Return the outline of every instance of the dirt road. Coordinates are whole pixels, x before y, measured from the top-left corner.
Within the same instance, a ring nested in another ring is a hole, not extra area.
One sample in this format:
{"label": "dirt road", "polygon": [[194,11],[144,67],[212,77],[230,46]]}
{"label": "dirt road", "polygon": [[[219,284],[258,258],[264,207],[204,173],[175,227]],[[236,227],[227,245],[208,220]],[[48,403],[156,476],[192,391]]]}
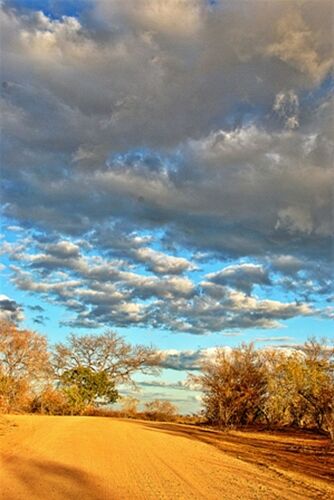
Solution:
{"label": "dirt road", "polygon": [[[92,417],[62,417],[16,416],[3,418],[0,427],[0,498],[4,500],[31,499],[101,500],[178,499],[216,499],[223,500],[244,499],[330,498],[331,486],[321,482],[286,474],[230,456],[211,445],[188,437],[183,431],[185,427],[175,425],[173,433],[170,426],[158,424]],[[177,432],[178,426],[183,432]]]}

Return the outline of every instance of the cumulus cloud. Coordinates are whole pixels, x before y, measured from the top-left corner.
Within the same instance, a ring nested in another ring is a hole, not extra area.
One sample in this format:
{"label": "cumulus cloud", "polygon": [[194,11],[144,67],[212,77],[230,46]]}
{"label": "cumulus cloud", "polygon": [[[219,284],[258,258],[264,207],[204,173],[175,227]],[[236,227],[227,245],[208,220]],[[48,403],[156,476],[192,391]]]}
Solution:
{"label": "cumulus cloud", "polygon": [[[225,352],[227,356],[232,353],[232,348],[228,346],[221,346],[192,350],[168,350],[162,351],[162,367],[178,371],[194,371],[201,370],[203,363],[211,363],[215,361],[217,354],[217,350]],[[288,356],[298,353],[299,355],[304,356],[307,349],[304,344],[293,343],[291,337],[285,336],[278,336],[276,337],[263,337],[255,339],[255,342],[261,342],[271,344],[264,347],[258,348],[259,353],[265,353],[269,351],[279,351]],[[185,380],[171,385],[176,388],[178,387],[197,391],[198,386],[189,380]],[[160,386],[164,387],[169,385],[168,383],[156,381],[147,382],[153,386]],[[333,352],[333,345],[328,344],[322,347],[326,351]],[[275,345],[278,341],[280,345]]]}

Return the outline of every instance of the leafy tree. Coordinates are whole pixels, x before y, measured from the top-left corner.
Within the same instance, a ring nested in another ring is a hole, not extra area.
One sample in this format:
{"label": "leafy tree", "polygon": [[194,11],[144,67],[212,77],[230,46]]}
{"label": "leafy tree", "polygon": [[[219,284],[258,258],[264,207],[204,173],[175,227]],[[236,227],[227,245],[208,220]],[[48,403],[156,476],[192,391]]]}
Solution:
{"label": "leafy tree", "polygon": [[310,339],[298,351],[291,353],[272,353],[269,360],[268,368],[268,396],[264,410],[270,423],[281,425],[290,425],[298,427],[316,427],[327,431],[333,434],[334,390],[334,380],[333,349],[327,346],[326,341],[319,342],[314,339]]}
{"label": "leafy tree", "polygon": [[275,425],[290,425],[298,427],[302,427],[307,410],[307,405],[300,397],[297,390],[297,382],[301,377],[304,363],[303,354],[298,351],[291,353],[269,351],[264,354],[264,361],[267,367],[267,397],[262,409],[267,422],[270,426]]}
{"label": "leafy tree", "polygon": [[86,407],[91,405],[96,406],[104,404],[110,404],[116,401],[118,397],[118,393],[115,387],[114,381],[110,377],[105,371],[95,372],[89,368],[81,366],[70,369],[63,372],[60,379],[60,384],[69,401],[72,408],[82,411]]}

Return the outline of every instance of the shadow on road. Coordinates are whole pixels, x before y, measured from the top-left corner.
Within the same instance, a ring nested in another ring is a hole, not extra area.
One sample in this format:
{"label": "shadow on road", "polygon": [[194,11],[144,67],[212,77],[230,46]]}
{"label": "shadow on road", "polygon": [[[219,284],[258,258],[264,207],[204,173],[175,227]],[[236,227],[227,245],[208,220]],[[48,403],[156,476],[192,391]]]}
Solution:
{"label": "shadow on road", "polygon": [[238,431],[222,432],[193,426],[171,423],[141,422],[142,426],[152,431],[161,432],[184,437],[195,440],[214,446],[228,455],[259,466],[301,473],[310,477],[334,482],[334,451],[329,449],[329,439],[323,436],[312,434],[289,432],[246,432]]}
{"label": "shadow on road", "polygon": [[[13,500],[19,498],[28,498],[48,500],[49,499],[60,498],[68,500],[99,500],[111,498],[95,480],[84,471],[52,461],[44,461],[32,458],[27,459],[16,455],[12,455],[8,457],[1,456],[1,472],[7,480],[3,487],[2,494],[0,494],[0,498],[6,498],[6,500]],[[15,483],[15,490],[11,491]]]}

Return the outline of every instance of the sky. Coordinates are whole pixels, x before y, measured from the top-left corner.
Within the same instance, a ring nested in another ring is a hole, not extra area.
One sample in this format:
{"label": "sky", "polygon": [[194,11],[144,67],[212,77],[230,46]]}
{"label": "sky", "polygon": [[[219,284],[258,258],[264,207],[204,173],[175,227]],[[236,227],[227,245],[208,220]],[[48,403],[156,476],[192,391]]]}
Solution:
{"label": "sky", "polygon": [[160,398],[173,400],[183,413],[200,409],[200,393],[186,385],[187,373],[195,373],[203,359],[211,358],[217,346],[233,347],[252,340],[258,348],[296,346],[313,336],[333,338],[333,176],[333,3],[326,0],[76,0],[1,0],[1,191],[2,213],[0,317],[47,335],[50,343],[64,341],[69,333],[96,334],[112,329],[132,343],[152,344],[164,353],[161,378],[138,376],[140,401]]}

